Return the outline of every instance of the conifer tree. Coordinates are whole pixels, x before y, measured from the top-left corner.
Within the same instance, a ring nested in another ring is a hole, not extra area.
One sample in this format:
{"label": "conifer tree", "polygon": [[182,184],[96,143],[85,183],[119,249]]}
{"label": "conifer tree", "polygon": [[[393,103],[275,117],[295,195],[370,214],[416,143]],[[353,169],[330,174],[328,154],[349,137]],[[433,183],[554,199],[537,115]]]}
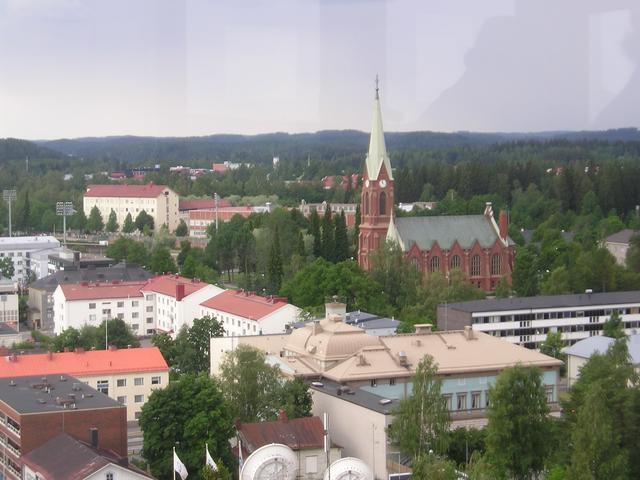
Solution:
{"label": "conifer tree", "polygon": [[344,212],[342,209],[341,214],[335,217],[335,261],[340,262],[349,259],[349,244],[347,232],[346,219]]}
{"label": "conifer tree", "polygon": [[320,219],[317,210],[313,209],[311,213],[310,218],[310,227],[309,232],[313,238],[313,255],[317,258],[321,257],[322,250],[320,224]]}
{"label": "conifer tree", "polygon": [[125,218],[123,225],[123,233],[132,233],[136,228],[135,224],[134,223],[130,211]]}
{"label": "conifer tree", "polygon": [[118,223],[117,222],[117,217],[115,211],[112,209],[109,215],[109,217],[106,226],[106,231],[112,233],[117,231],[119,227]]}
{"label": "conifer tree", "polygon": [[91,210],[86,226],[89,231],[98,233],[104,229],[104,224],[102,216],[97,206],[94,206]]}
{"label": "conifer tree", "polygon": [[326,206],[325,214],[322,221],[321,246],[321,256],[328,261],[333,262],[335,261],[335,249],[334,224],[332,220],[332,214],[330,205],[328,203]]}
{"label": "conifer tree", "polygon": [[276,294],[279,292],[281,286],[283,274],[283,267],[282,256],[279,238],[278,228],[276,227],[274,232],[274,236],[271,247],[268,265],[268,286],[271,294]]}
{"label": "conifer tree", "polygon": [[361,215],[360,204],[358,203],[356,207],[355,217],[354,234],[353,243],[354,241],[354,258],[358,259],[359,250],[358,252],[359,246],[359,228],[361,221]]}

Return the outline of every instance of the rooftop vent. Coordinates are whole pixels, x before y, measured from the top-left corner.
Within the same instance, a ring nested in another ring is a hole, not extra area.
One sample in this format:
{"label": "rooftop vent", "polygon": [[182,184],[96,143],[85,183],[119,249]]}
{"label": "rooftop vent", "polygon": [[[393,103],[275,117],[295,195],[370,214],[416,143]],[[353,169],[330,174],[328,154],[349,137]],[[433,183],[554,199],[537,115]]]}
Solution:
{"label": "rooftop vent", "polygon": [[408,361],[407,357],[406,352],[402,351],[400,351],[399,350],[398,355],[399,364],[403,366],[407,366],[408,365]]}
{"label": "rooftop vent", "polygon": [[420,334],[431,333],[432,331],[433,325],[429,323],[424,323],[426,324],[416,324],[415,327],[415,332],[416,334]]}
{"label": "rooftop vent", "polygon": [[323,388],[324,386],[323,382],[315,381],[310,384],[313,386],[319,388]]}
{"label": "rooftop vent", "polygon": [[472,340],[476,339],[472,326],[466,325],[464,328],[464,330],[465,336],[467,340]]}
{"label": "rooftop vent", "polygon": [[37,401],[39,404],[46,404],[46,400],[42,399],[43,398],[38,398]]}
{"label": "rooftop vent", "polygon": [[379,404],[383,405],[387,405],[393,402],[392,401],[392,400],[384,398],[380,400],[379,399]]}
{"label": "rooftop vent", "polygon": [[14,380],[10,380],[9,384],[10,386],[14,386],[14,387],[16,386],[16,382]]}
{"label": "rooftop vent", "polygon": [[82,389],[82,387],[80,383],[74,383],[72,389],[74,391],[81,391]]}

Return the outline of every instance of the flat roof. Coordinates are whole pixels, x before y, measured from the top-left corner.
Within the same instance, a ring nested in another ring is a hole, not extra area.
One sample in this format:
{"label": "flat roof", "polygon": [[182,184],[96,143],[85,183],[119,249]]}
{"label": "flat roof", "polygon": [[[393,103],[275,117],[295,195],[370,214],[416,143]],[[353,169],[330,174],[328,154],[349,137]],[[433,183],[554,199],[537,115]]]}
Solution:
{"label": "flat roof", "polygon": [[[336,382],[325,379],[315,382],[308,382],[310,390],[324,393],[342,400],[368,409],[386,415],[392,414],[390,413],[400,405],[400,399],[381,396],[356,387],[346,387]],[[317,385],[322,383],[322,387]]]}
{"label": "flat roof", "polygon": [[447,308],[473,313],[479,312],[556,308],[585,307],[620,304],[640,304],[640,291],[627,291],[623,292],[587,293],[529,297],[517,297],[498,299],[477,300],[447,304]]}
{"label": "flat roof", "polygon": [[0,237],[0,250],[27,250],[59,247],[60,243],[54,236],[24,236],[22,237]]}
{"label": "flat roof", "polygon": [[73,410],[86,410],[108,408],[127,408],[106,395],[94,389],[73,376],[63,375],[43,376],[37,375],[6,378],[0,378],[0,400],[20,414],[27,414],[53,412]]}

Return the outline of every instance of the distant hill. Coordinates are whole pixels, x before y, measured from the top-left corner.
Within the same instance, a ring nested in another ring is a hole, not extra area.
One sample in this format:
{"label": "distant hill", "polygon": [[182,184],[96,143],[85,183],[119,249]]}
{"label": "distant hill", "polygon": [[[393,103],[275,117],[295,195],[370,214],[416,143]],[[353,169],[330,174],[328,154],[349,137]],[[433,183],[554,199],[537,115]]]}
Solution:
{"label": "distant hill", "polygon": [[[269,162],[273,156],[302,159],[310,155],[314,158],[330,159],[338,155],[361,154],[367,149],[369,133],[351,130],[336,131],[328,130],[314,133],[289,134],[285,133],[274,133],[248,136],[231,134],[194,137],[147,137],[129,136],[91,137],[36,142],[41,146],[67,155],[92,158],[108,158],[131,162],[184,162],[189,160]],[[570,141],[596,140],[609,142],[626,141],[640,141],[640,132],[635,128],[600,131],[513,133],[487,133],[465,132],[444,133],[436,132],[390,132],[385,135],[388,148],[392,151],[441,149],[474,145],[483,145],[521,140],[553,140],[564,139]]]}
{"label": "distant hill", "polygon": [[32,159],[61,158],[63,155],[59,152],[38,144],[34,142],[11,138],[6,138],[4,139],[0,139],[0,161],[23,160],[28,157]]}

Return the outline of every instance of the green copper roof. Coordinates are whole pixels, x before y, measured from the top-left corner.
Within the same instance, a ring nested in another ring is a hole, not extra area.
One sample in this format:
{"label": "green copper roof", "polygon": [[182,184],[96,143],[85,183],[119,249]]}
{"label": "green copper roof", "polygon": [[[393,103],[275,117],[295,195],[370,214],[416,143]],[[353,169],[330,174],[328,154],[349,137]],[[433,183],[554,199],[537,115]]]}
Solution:
{"label": "green copper roof", "polygon": [[369,149],[366,160],[367,175],[370,180],[377,180],[382,166],[384,164],[390,179],[393,180],[390,161],[386,150],[379,97],[376,89],[376,97],[374,101],[374,108],[371,132]]}

